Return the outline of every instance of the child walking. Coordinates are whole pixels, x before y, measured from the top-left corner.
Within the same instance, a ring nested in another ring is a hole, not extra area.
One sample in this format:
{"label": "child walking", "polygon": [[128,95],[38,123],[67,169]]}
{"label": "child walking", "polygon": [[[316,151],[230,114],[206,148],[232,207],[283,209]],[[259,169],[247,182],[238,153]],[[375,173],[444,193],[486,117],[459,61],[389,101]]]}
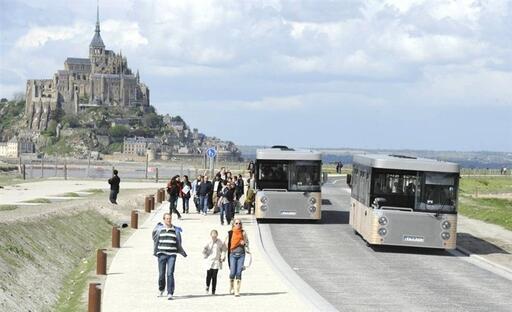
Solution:
{"label": "child walking", "polygon": [[203,255],[205,259],[207,272],[206,277],[206,292],[208,295],[210,288],[211,283],[211,294],[215,296],[216,290],[218,269],[222,269],[222,263],[221,258],[222,254],[226,249],[223,243],[218,237],[218,233],[215,229],[210,232],[211,240],[204,246],[203,251]]}

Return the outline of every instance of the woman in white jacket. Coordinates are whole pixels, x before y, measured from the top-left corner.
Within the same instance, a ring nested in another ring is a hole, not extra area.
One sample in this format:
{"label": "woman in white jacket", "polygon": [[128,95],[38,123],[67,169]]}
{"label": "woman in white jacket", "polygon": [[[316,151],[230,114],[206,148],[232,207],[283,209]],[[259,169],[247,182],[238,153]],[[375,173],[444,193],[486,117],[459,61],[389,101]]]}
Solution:
{"label": "woman in white jacket", "polygon": [[204,246],[203,251],[203,255],[205,259],[207,272],[206,279],[206,293],[209,293],[211,282],[211,291],[212,295],[215,295],[217,282],[217,278],[218,270],[222,268],[222,262],[221,257],[226,248],[222,241],[218,238],[218,234],[217,230],[212,230],[210,234],[211,240]]}

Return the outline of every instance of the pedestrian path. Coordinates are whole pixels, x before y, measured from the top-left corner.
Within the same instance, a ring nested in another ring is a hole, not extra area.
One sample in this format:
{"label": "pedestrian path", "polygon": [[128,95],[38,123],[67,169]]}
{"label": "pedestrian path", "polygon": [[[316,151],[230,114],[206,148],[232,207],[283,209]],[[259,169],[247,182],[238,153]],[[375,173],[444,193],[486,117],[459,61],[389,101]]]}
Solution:
{"label": "pedestrian path", "polygon": [[157,284],[158,272],[156,257],[152,255],[153,247],[151,233],[155,224],[162,220],[163,213],[168,211],[168,202],[165,202],[139,227],[118,251],[110,265],[102,293],[102,311],[110,312],[119,311],[162,311],[168,309],[180,311],[213,311],[217,310],[228,311],[232,310],[243,311],[309,311],[309,307],[296,293],[291,291],[282,279],[266,261],[257,241],[257,226],[253,216],[240,214],[244,228],[249,236],[252,258],[251,266],[243,272],[240,298],[229,294],[229,270],[226,262],[218,277],[217,294],[213,296],[205,293],[205,283],[206,269],[201,251],[209,239],[209,234],[212,229],[219,230],[219,238],[224,239],[230,226],[221,226],[218,214],[204,216],[196,214],[192,201],[190,209],[193,213],[183,215],[183,219],[179,220],[174,214],[172,223],[183,228],[183,245],[188,255],[187,259],[178,255],[175,272],[176,286],[174,300],[169,301],[166,297],[159,297]]}

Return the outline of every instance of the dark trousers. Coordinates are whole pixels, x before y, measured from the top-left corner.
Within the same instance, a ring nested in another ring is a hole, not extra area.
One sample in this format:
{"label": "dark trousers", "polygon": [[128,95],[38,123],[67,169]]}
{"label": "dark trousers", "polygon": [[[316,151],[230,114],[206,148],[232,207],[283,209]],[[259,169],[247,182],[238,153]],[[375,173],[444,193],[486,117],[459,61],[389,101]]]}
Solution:
{"label": "dark trousers", "polygon": [[172,213],[176,213],[178,216],[178,218],[181,218],[181,215],[177,209],[177,202],[178,198],[173,197],[169,197],[170,207],[169,212],[172,216]]}
{"label": "dark trousers", "polygon": [[233,202],[228,202],[230,203],[225,204],[225,215],[227,223],[228,224],[230,224],[232,219],[233,219],[234,215],[234,207]]}
{"label": "dark trousers", "polygon": [[183,213],[189,213],[189,199],[191,198],[186,197],[182,197],[182,203]]}
{"label": "dark trousers", "polygon": [[212,294],[215,294],[216,290],[217,280],[218,269],[211,269],[207,270],[206,282],[206,286],[209,287],[210,287],[210,283],[211,281],[211,286]]}
{"label": "dark trousers", "polygon": [[111,203],[116,203],[117,205],[117,196],[119,192],[118,190],[111,190],[110,192],[110,196],[109,198]]}
{"label": "dark trousers", "polygon": [[159,254],[158,257],[158,261],[159,275],[158,284],[160,292],[164,290],[167,283],[167,294],[173,295],[175,288],[174,271],[175,267],[176,255],[169,255]]}

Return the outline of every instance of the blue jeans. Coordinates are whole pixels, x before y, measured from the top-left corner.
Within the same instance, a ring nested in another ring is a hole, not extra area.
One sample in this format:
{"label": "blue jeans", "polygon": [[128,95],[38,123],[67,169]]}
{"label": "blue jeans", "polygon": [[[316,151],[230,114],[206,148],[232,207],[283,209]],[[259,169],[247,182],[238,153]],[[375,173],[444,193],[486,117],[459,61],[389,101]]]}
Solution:
{"label": "blue jeans", "polygon": [[[158,280],[159,290],[164,291],[166,284],[167,284],[167,293],[173,295],[175,288],[174,271],[175,267],[176,255],[169,255],[159,254],[158,257],[159,279]],[[167,279],[167,283],[166,282]]]}
{"label": "blue jeans", "polygon": [[241,280],[242,271],[244,263],[245,257],[245,253],[241,254],[242,255],[238,254],[230,253],[229,259],[230,263],[229,262],[230,268],[230,279],[237,279]]}
{"label": "blue jeans", "polygon": [[208,211],[208,195],[200,195],[199,198],[200,205],[200,209],[203,213],[207,213]]}

